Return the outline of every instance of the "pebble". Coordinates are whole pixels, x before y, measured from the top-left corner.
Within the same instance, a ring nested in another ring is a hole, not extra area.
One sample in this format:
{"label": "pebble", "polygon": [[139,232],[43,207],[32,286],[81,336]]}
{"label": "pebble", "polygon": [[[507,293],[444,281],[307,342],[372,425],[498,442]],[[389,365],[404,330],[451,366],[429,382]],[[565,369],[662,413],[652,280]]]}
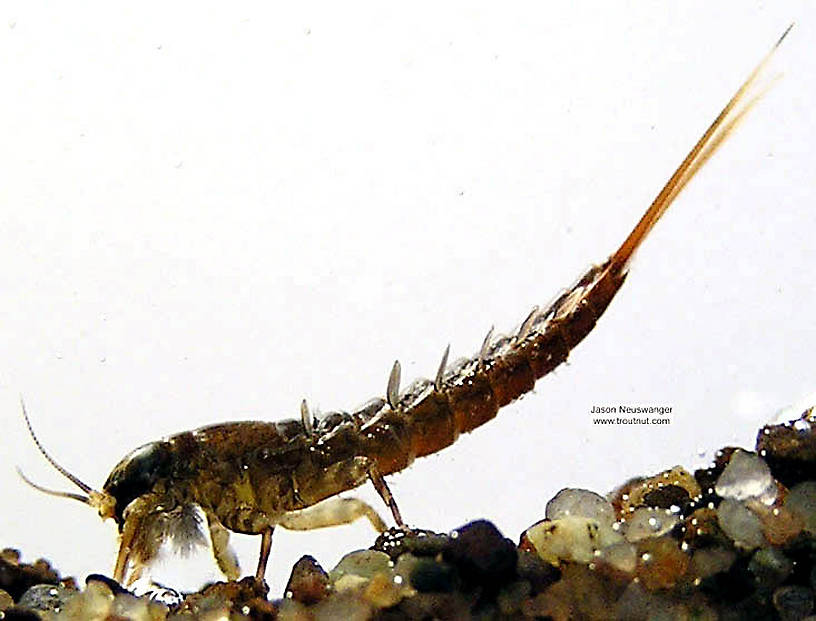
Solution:
{"label": "pebble", "polygon": [[518,555],[515,544],[504,536],[491,522],[484,520],[476,520],[452,532],[450,545],[442,554],[443,559],[456,567],[464,580],[491,584],[498,584],[506,581],[514,575]]}
{"label": "pebble", "polygon": [[706,611],[704,607],[696,606],[693,616],[686,611],[682,604],[667,601],[656,594],[648,590],[639,582],[632,582],[614,605],[614,614],[611,618],[628,621],[672,621],[691,618],[702,621],[716,620],[717,616],[711,611]]}
{"label": "pebble", "polygon": [[592,518],[601,523],[612,524],[615,520],[614,508],[610,502],[598,494],[587,490],[571,488],[563,488],[546,504],[545,519],[556,520],[567,517],[581,517]]}
{"label": "pebble", "polygon": [[761,429],[757,437],[756,450],[767,462],[774,477],[784,485],[789,488],[803,481],[814,479],[814,465],[816,465],[816,424],[816,418],[812,409],[805,412],[798,420],[780,425],[770,425]]}
{"label": "pebble", "polygon": [[789,575],[793,568],[793,563],[780,550],[773,548],[763,548],[756,551],[750,561],[748,568],[756,577],[759,584],[764,587],[773,588],[781,584]]}
{"label": "pebble", "polygon": [[21,554],[19,550],[12,548],[3,548],[0,552],[0,558],[8,563],[13,564],[19,564],[21,559]]}
{"label": "pebble", "polygon": [[387,613],[382,615],[380,619],[411,620],[457,620],[472,619],[471,605],[461,593],[418,593],[415,596],[402,600],[391,617]]}
{"label": "pebble", "polygon": [[20,563],[20,551],[6,547],[0,554],[0,587],[11,595],[15,601],[19,600],[23,593],[34,585],[49,584],[56,585],[59,581],[59,576],[46,561],[40,559],[31,564]]}
{"label": "pebble", "polygon": [[399,602],[407,592],[401,585],[395,584],[392,575],[384,573],[377,573],[367,584],[362,594],[362,598],[370,603],[377,608],[388,608],[393,606]]}
{"label": "pebble", "polygon": [[4,590],[0,589],[0,612],[5,610],[14,604],[14,601],[10,594]]}
{"label": "pebble", "polygon": [[757,516],[741,502],[731,499],[726,499],[721,502],[717,510],[717,516],[719,525],[725,533],[738,544],[749,549],[762,546],[767,543],[763,535],[761,522]]}
{"label": "pebble", "polygon": [[689,564],[689,556],[681,550],[676,542],[669,538],[652,538],[638,542],[638,558],[637,575],[643,585],[650,590],[669,588],[675,585],[688,568]]}
{"label": "pebble", "polygon": [[564,566],[562,579],[544,592],[529,600],[522,607],[522,612],[525,618],[551,618],[558,621],[566,621],[574,619],[610,619],[615,602],[625,586],[606,579],[597,572],[590,570],[586,565],[576,564],[568,564]]}
{"label": "pebble", "polygon": [[773,603],[780,616],[783,621],[799,621],[814,611],[814,594],[811,589],[803,586],[790,585],[781,587],[775,590],[773,594]]}
{"label": "pebble", "polygon": [[310,610],[313,616],[314,621],[336,621],[341,619],[345,621],[368,621],[372,615],[372,608],[370,604],[364,600],[355,596],[352,592],[339,594],[331,598],[322,601]]}
{"label": "pebble", "polygon": [[417,556],[433,556],[444,551],[450,545],[450,536],[436,533],[428,530],[414,529],[407,531],[401,528],[392,528],[380,534],[371,549],[388,554],[394,560],[404,553],[409,552]]}
{"label": "pebble", "polygon": [[682,538],[685,543],[694,549],[701,549],[712,546],[728,546],[732,544],[719,525],[717,509],[706,507],[697,509],[685,519],[682,525]]}
{"label": "pebble", "polygon": [[420,558],[410,553],[403,553],[396,561],[392,570],[393,580],[398,583],[409,588],[410,588],[411,576],[415,567],[420,560]]}
{"label": "pebble", "polygon": [[658,536],[668,532],[680,521],[679,516],[666,509],[658,509],[651,507],[640,507],[633,512],[626,520],[625,525],[625,537],[628,542],[636,542],[646,538]]}
{"label": "pebble", "polygon": [[[612,496],[612,504],[616,511],[618,519],[625,519],[639,507],[648,506],[654,506],[663,507],[667,500],[667,494],[682,498],[682,493],[672,488],[681,488],[690,500],[701,495],[701,489],[696,479],[682,467],[676,465],[674,468],[659,473],[650,477],[633,479],[616,489]],[[654,505],[648,504],[651,502],[657,503]]]}
{"label": "pebble", "polygon": [[677,485],[669,484],[654,490],[653,490],[644,495],[643,500],[644,505],[649,507],[665,509],[680,513],[692,500],[688,490]]}
{"label": "pebble", "polygon": [[120,585],[118,582],[111,578],[102,574],[91,574],[86,577],[85,582],[87,586],[93,582],[104,584],[112,594],[124,593],[128,593],[129,591]]}
{"label": "pebble", "polygon": [[346,574],[339,577],[335,580],[332,583],[333,590],[337,593],[342,593],[348,591],[353,591],[360,590],[369,582],[370,578],[360,576],[353,574]]}
{"label": "pebble", "polygon": [[711,547],[695,550],[691,559],[689,570],[692,577],[702,579],[728,570],[734,562],[737,556],[735,551],[721,547]]}
{"label": "pebble", "polygon": [[756,501],[748,501],[746,505],[760,520],[765,538],[769,543],[778,546],[783,546],[791,542],[801,533],[804,522],[787,507],[783,506],[774,506],[770,507]]}
{"label": "pebble", "polygon": [[637,548],[633,544],[626,542],[620,542],[603,548],[600,553],[598,559],[616,570],[626,573],[633,573],[637,566]]}
{"label": "pebble", "polygon": [[[120,594],[115,596],[108,614],[108,618],[117,619],[147,619],[151,618],[150,610],[151,604],[150,600],[146,598],[139,598],[130,594]],[[158,608],[163,608],[158,604],[152,603],[158,613]],[[162,611],[166,614],[166,608]]]}
{"label": "pebble", "polygon": [[238,581],[222,582],[214,583],[204,587],[201,591],[187,596],[179,610],[174,612],[174,616],[185,615],[179,618],[192,619],[225,619],[229,614],[229,610],[233,610],[253,619],[272,619],[275,612],[275,606],[267,600],[268,588],[265,583],[257,581],[252,577],[247,576]]}
{"label": "pebble", "polygon": [[58,613],[64,608],[67,602],[78,594],[78,591],[67,589],[61,585],[38,584],[31,587],[22,595],[17,603],[20,607],[24,607],[36,611]]}
{"label": "pebble", "polygon": [[546,520],[532,526],[526,531],[525,536],[543,560],[555,564],[565,561],[587,563],[593,560],[601,549],[624,540],[623,536],[610,526],[602,525],[595,519],[583,517],[566,517],[555,521]]}
{"label": "pebble", "polygon": [[558,581],[561,576],[561,570],[540,558],[538,554],[531,550],[519,549],[516,570],[518,577],[529,583],[533,594],[536,594],[543,591],[552,584]]}
{"label": "pebble", "polygon": [[766,462],[754,453],[742,450],[738,450],[733,453],[729,462],[716,482],[715,492],[723,498],[740,501],[755,499],[767,505],[773,504],[777,496],[777,485]]}
{"label": "pebble", "polygon": [[306,555],[297,561],[293,568],[285,590],[286,597],[307,605],[312,605],[328,596],[330,589],[330,583],[328,575],[313,557]]}
{"label": "pebble", "polygon": [[313,621],[313,616],[306,606],[292,599],[283,599],[277,611],[277,621]]}
{"label": "pebble", "polygon": [[736,447],[725,447],[715,452],[714,456],[713,465],[707,468],[695,470],[694,477],[704,494],[708,493],[712,493],[717,480],[726,466],[733,452],[737,450],[743,450]]}
{"label": "pebble", "polygon": [[449,592],[453,591],[458,582],[457,577],[457,572],[449,563],[439,562],[429,558],[422,558],[417,560],[414,564],[410,574],[410,585],[419,592]]}
{"label": "pebble", "polygon": [[757,583],[756,576],[748,569],[749,559],[743,556],[739,556],[726,570],[713,575],[701,583],[701,591],[709,595],[711,599],[725,604],[730,607],[734,606],[740,602],[750,602],[757,589]]}
{"label": "pebble", "polygon": [[18,606],[14,606],[3,612],[2,618],[6,621],[42,621],[43,617],[39,614],[35,612]]}
{"label": "pebble", "polygon": [[517,581],[507,585],[501,589],[497,596],[496,601],[497,607],[502,618],[506,618],[519,612],[524,601],[530,596],[531,588],[529,583],[525,581]]}
{"label": "pebble", "polygon": [[809,583],[811,588],[816,592],[816,564],[814,564],[811,569],[811,571],[809,577]]}
{"label": "pebble", "polygon": [[86,583],[86,587],[80,594],[73,598],[66,604],[64,612],[66,618],[87,619],[106,619],[109,615],[114,596],[108,585],[100,581],[88,580]]}
{"label": "pebble", "polygon": [[371,578],[378,573],[390,573],[391,569],[391,559],[388,554],[378,551],[377,550],[358,550],[345,555],[339,562],[336,567],[329,572],[329,577],[333,583],[338,582],[344,576],[349,575],[362,578],[364,581]]}
{"label": "pebble", "polygon": [[794,486],[787,495],[784,502],[784,507],[800,519],[804,529],[812,535],[816,535],[816,481],[804,481]]}

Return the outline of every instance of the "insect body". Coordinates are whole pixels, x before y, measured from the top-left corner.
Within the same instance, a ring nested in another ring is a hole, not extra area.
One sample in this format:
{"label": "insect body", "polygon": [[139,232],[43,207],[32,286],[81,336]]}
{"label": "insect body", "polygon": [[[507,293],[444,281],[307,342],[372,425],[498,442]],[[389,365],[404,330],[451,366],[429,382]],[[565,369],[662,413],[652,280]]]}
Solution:
{"label": "insect body", "polygon": [[52,491],[28,482],[41,491],[82,501],[117,523],[121,539],[113,577],[120,581],[137,579],[168,538],[183,547],[203,541],[202,522],[209,530],[215,558],[224,575],[232,579],[239,577],[238,564],[228,545],[229,531],[263,536],[256,577],[263,580],[275,526],[298,530],[341,524],[366,516],[379,531],[386,527],[376,511],[362,501],[336,496],[371,480],[399,526],[405,524],[383,477],[408,467],[415,458],[437,452],[494,417],[498,410],[532,389],[536,381],[560,365],[593,328],[623,284],[634,253],[680,191],[728,135],[756,98],[746,96],[765,60],[744,83],[686,157],[620,247],[604,263],[592,267],[544,309],[533,309],[513,335],[493,337],[491,329],[477,355],[449,364],[446,349],[434,379],[420,379],[401,391],[399,362],[392,369],[384,398],[375,398],[352,412],[331,412],[316,422],[304,401],[299,421],[226,423],[177,434],[134,450],[115,467],[100,491],[96,491],[59,466],[33,438],[48,460],[83,491],[84,495]]}

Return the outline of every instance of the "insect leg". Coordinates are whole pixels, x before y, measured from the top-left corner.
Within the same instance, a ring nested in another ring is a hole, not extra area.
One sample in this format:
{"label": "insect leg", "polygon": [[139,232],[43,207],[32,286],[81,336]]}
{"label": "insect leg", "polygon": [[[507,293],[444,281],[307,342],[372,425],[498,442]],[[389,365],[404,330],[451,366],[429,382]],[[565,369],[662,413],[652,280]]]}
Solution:
{"label": "insect leg", "polygon": [[[161,514],[153,509],[161,505],[158,498],[149,494],[134,500],[124,512],[124,519],[119,539],[119,549],[114,570],[114,580],[126,586],[131,584],[140,577],[145,565],[154,558],[164,539],[160,528],[155,528],[155,523]],[[130,567],[131,571],[126,582],[124,580]]]}
{"label": "insect leg", "polygon": [[274,525],[269,525],[262,533],[262,538],[261,547],[258,564],[256,571],[255,577],[259,582],[264,580],[267,564],[271,549],[272,539],[272,535],[274,531]]}
{"label": "insect leg", "polygon": [[382,475],[374,462],[369,465],[368,474],[376,490],[391,511],[397,525],[403,528],[406,526],[402,518],[395,500]]}
{"label": "insect leg", "polygon": [[119,548],[113,574],[114,580],[120,583],[123,583],[125,573],[127,568],[131,550],[131,545],[136,529],[135,525],[131,522],[130,524],[126,522],[123,530],[120,536]]}
{"label": "insect leg", "polygon": [[382,532],[387,529],[387,525],[374,508],[363,501],[355,498],[349,498],[333,497],[305,509],[289,512],[277,521],[279,525],[290,530],[308,530],[351,523],[363,517],[367,518],[378,532]]}
{"label": "insect leg", "polygon": [[[114,570],[114,579],[127,586],[139,579],[145,570],[156,558],[163,544],[171,542],[178,553],[187,554],[195,547],[207,542],[201,531],[200,507],[194,503],[176,504],[173,498],[157,494],[145,494],[132,502],[124,512],[119,544],[119,550]],[[213,537],[215,546],[217,537]]]}
{"label": "insect leg", "polygon": [[229,532],[213,515],[207,515],[208,525],[213,548],[213,555],[220,570],[228,579],[232,581],[237,580],[240,576],[240,569],[237,557],[235,553],[229,545]]}

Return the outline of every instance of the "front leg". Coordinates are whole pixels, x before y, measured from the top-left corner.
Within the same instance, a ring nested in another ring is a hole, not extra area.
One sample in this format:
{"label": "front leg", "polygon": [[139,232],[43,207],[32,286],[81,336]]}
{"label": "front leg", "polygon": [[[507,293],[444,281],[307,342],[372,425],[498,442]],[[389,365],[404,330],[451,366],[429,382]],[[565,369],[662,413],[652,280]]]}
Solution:
{"label": "front leg", "polygon": [[162,545],[166,542],[172,542],[177,552],[186,553],[195,547],[207,543],[201,529],[200,507],[192,503],[179,504],[171,497],[153,493],[143,495],[132,502],[124,512],[120,536],[119,547],[114,573],[115,580],[128,586],[140,578],[150,563],[155,560]]}
{"label": "front leg", "polygon": [[125,510],[119,536],[119,549],[113,575],[114,579],[121,584],[128,586],[140,578],[145,568],[155,557],[166,536],[160,525],[161,508],[172,501],[154,494],[146,494],[134,500]]}

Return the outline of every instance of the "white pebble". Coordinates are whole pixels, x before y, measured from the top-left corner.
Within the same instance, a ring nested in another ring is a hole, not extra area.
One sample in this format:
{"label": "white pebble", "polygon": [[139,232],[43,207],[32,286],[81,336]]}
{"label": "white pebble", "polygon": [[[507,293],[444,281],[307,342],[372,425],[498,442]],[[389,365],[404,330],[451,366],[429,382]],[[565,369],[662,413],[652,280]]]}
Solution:
{"label": "white pebble", "polygon": [[615,520],[614,510],[611,503],[597,493],[587,490],[571,488],[564,488],[555,495],[547,504],[545,512],[545,517],[550,520],[555,520],[567,517],[583,517],[595,519],[600,523],[611,525]]}
{"label": "white pebble", "polygon": [[741,450],[735,451],[726,467],[720,476],[715,486],[716,493],[724,498],[739,501],[751,499],[755,499],[767,505],[773,504],[777,495],[777,487],[769,468],[766,462],[754,453]]}
{"label": "white pebble", "polygon": [[597,552],[608,546],[622,541],[623,537],[609,525],[601,524],[596,520],[591,518],[572,516],[552,521],[547,519],[529,528],[526,532],[528,538],[535,548],[541,558],[553,564],[565,560],[587,563],[594,560]]}

